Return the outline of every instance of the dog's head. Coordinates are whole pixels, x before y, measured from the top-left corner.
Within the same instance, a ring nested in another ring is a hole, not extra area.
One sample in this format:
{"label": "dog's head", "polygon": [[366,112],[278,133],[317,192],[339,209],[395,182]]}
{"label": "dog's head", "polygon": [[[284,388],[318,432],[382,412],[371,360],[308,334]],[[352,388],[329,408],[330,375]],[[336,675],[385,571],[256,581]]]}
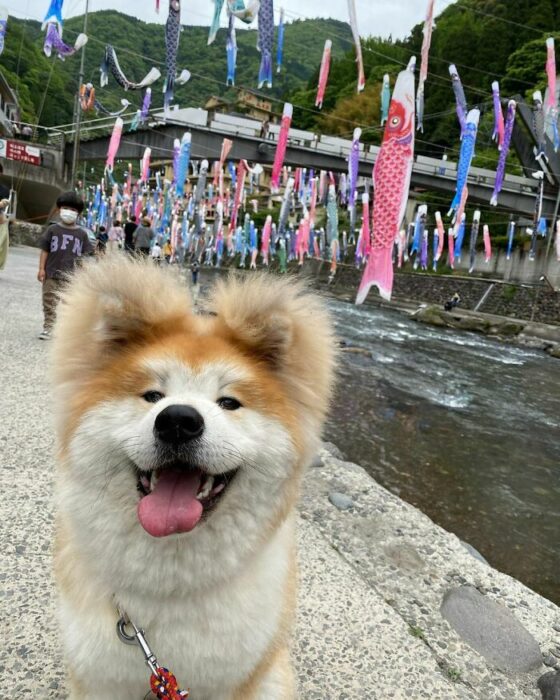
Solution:
{"label": "dog's head", "polygon": [[194,314],[186,289],[175,275],[142,262],[108,260],[88,265],[76,274],[62,300],[53,345],[53,370],[61,463],[59,474],[60,507],[84,529],[92,528],[99,534],[109,529],[114,537],[133,535],[184,541],[191,544],[218,531],[227,538],[258,538],[282,521],[295,503],[301,472],[316,450],[332,384],[334,346],[330,322],[320,302],[293,280],[266,275],[218,282],[205,314]]}

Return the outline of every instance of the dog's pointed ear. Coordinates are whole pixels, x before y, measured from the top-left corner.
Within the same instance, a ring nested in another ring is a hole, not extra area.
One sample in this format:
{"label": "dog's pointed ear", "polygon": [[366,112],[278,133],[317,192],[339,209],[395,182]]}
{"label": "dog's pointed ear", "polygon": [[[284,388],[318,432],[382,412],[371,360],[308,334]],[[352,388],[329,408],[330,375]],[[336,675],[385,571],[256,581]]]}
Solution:
{"label": "dog's pointed ear", "polygon": [[224,334],[247,354],[263,362],[278,375],[284,385],[290,389],[292,395],[307,406],[321,406],[320,413],[327,408],[332,386],[336,351],[333,328],[329,315],[317,295],[309,292],[304,285],[289,277],[280,278],[269,273],[255,274],[243,279],[232,276],[225,281],[219,281],[209,301],[209,308],[217,315],[216,322]]}
{"label": "dog's pointed ear", "polygon": [[149,261],[134,260],[119,256],[96,262],[88,262],[73,275],[61,296],[61,302],[57,309],[57,322],[55,327],[53,351],[68,359],[68,371],[87,370],[92,364],[109,356],[112,350],[121,349],[130,342],[138,342],[147,333],[156,333],[158,328],[172,330],[192,319],[192,306],[186,286],[180,282],[178,275],[158,269]]}

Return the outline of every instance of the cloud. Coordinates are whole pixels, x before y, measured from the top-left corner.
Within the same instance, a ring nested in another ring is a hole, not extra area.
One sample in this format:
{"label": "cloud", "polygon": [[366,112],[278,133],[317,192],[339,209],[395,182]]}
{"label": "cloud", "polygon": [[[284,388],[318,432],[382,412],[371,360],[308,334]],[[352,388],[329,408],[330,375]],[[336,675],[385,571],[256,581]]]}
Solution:
{"label": "cloud", "polygon": [[[385,37],[402,38],[408,35],[413,26],[423,20],[426,10],[427,0],[401,0],[389,2],[385,0],[355,0],[360,34]],[[323,0],[276,0],[274,8],[278,11],[283,5],[287,20],[321,17],[333,17],[342,21],[348,21],[347,0],[338,0],[334,3]],[[167,15],[167,0],[161,0],[161,11],[159,15],[155,13],[155,0],[142,0],[142,12],[138,10],[139,0],[90,0],[90,10],[113,9],[136,16],[145,21],[164,23]],[[213,12],[214,4],[209,0],[203,3],[192,0],[182,0],[182,20],[184,24],[209,25]],[[11,6],[10,13],[20,17],[28,15],[38,20],[42,18],[48,4],[45,0],[27,0],[25,14]],[[82,14],[85,8],[85,0],[67,0],[63,15],[70,16]],[[442,10],[450,2],[443,0],[436,0],[436,10]],[[225,12],[221,25],[225,26]]]}

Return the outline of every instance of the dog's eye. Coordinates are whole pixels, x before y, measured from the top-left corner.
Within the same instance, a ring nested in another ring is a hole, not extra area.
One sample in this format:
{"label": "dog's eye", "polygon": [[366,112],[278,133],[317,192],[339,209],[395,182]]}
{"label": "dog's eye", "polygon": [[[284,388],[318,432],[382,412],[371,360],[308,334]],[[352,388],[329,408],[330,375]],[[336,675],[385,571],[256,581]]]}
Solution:
{"label": "dog's eye", "polygon": [[234,398],[228,397],[221,397],[217,402],[220,407],[226,410],[232,411],[238,409],[242,407],[242,405],[239,401]]}
{"label": "dog's eye", "polygon": [[141,396],[146,401],[150,403],[156,403],[164,398],[164,394],[160,392],[156,391],[148,391]]}

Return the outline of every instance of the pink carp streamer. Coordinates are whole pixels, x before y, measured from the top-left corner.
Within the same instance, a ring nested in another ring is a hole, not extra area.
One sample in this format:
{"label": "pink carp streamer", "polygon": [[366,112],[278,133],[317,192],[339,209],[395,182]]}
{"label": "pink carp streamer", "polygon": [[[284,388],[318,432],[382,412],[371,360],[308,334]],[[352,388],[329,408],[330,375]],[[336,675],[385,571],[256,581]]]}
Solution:
{"label": "pink carp streamer", "polygon": [[220,158],[218,166],[215,171],[213,183],[214,187],[218,184],[223,167],[226,160],[230,152],[233,145],[233,141],[224,137],[222,144]]}
{"label": "pink carp streamer", "polygon": [[265,222],[262,232],[261,249],[261,253],[263,264],[268,267],[269,261],[269,250],[272,228],[272,215],[267,215]]}
{"label": "pink carp streamer", "polygon": [[556,108],[557,104],[556,95],[556,71],[555,48],[555,43],[554,38],[551,37],[546,40],[547,52],[546,70],[548,79],[548,87],[547,112]]}
{"label": "pink carp streamer", "polygon": [[448,263],[451,269],[455,268],[454,267],[454,229],[449,227],[448,234]]}
{"label": "pink carp streamer", "polygon": [[483,238],[485,253],[485,262],[487,263],[491,260],[492,252],[490,234],[488,225],[483,225]]}
{"label": "pink carp streamer", "polygon": [[310,224],[313,229],[315,223],[316,209],[318,189],[317,184],[317,178],[313,178],[311,184],[311,190],[310,213]]}
{"label": "pink carp streamer", "polygon": [[499,82],[495,81],[492,84],[494,111],[495,120],[494,121],[494,129],[492,139],[497,141],[498,150],[502,150],[504,139],[505,128],[504,121],[503,111],[500,96]]}
{"label": "pink carp streamer", "polygon": [[291,123],[293,111],[293,106],[289,103],[285,103],[284,105],[277,147],[272,171],[271,182],[271,188],[273,193],[277,193],[279,189],[281,171],[284,161],[288,140],[289,131]]}
{"label": "pink carp streamer", "polygon": [[501,190],[505,173],[506,161],[509,150],[514,125],[517,103],[513,100],[509,100],[505,125],[503,146],[499,158],[496,173],[496,177],[494,189],[490,202],[490,205],[497,206],[498,200],[498,196]]}
{"label": "pink carp streamer", "polygon": [[120,117],[116,119],[109,144],[106,162],[106,167],[111,170],[113,169],[115,157],[118,151],[120,144],[124,122]]}
{"label": "pink carp streamer", "polygon": [[157,13],[159,13],[160,7],[160,0],[156,0],[156,8],[155,8]]}
{"label": "pink carp streamer", "polygon": [[445,238],[445,232],[441,214],[438,210],[435,213],[436,224],[438,235],[438,246],[435,258],[436,262],[440,260],[442,255],[444,246]]}
{"label": "pink carp streamer", "polygon": [[375,194],[373,212],[373,238],[371,250],[358,292],[356,300],[357,305],[363,303],[372,285],[376,285],[382,298],[390,301],[393,284],[392,250],[405,213],[408,196],[414,156],[415,112],[414,74],[415,62],[414,56],[410,61],[407,70],[399,73],[394,89],[383,140],[374,168],[373,177]]}
{"label": "pink carp streamer", "polygon": [[331,59],[332,41],[328,39],[325,42],[321,64],[315,106],[321,109],[322,107],[330,70]]}
{"label": "pink carp streamer", "polygon": [[151,150],[149,147],[145,149],[141,164],[141,182],[147,184],[149,179],[150,164],[151,158]]}
{"label": "pink carp streamer", "polygon": [[433,20],[435,0],[428,0],[428,4],[426,17],[423,29],[423,42],[421,52],[421,65],[419,75],[419,81],[418,85],[416,106],[417,110],[417,129],[423,132],[424,98],[424,85],[428,76],[428,65],[429,53],[431,42],[433,26]]}
{"label": "pink carp streamer", "polygon": [[361,92],[365,86],[365,77],[363,60],[360,36],[358,28],[357,15],[356,13],[355,0],[348,0],[348,7],[350,23],[356,50],[356,61],[358,65],[358,72],[357,93]]}

